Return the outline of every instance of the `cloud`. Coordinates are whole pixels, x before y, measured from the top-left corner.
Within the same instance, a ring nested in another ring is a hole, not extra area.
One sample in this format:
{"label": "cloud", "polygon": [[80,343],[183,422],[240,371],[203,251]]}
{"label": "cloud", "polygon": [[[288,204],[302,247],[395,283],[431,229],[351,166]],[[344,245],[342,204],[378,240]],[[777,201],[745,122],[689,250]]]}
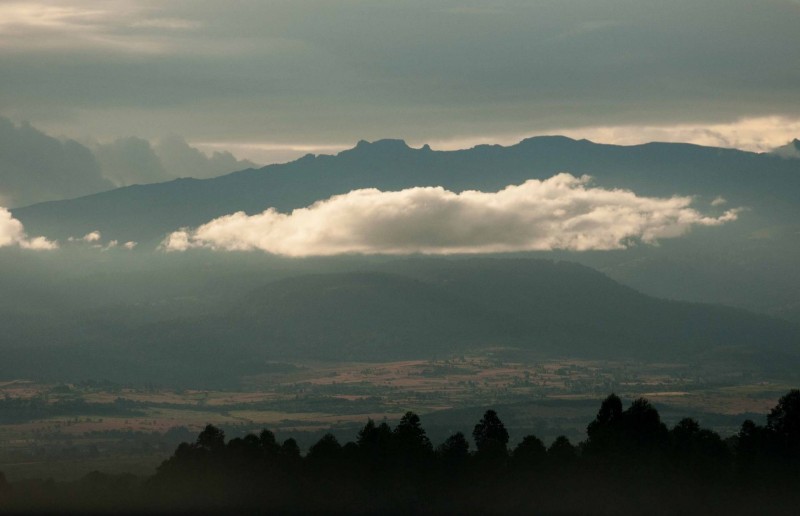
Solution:
{"label": "cloud", "polygon": [[698,145],[736,148],[756,152],[767,152],[800,134],[800,118],[780,116],[742,118],[727,123],[703,124],[683,124],[656,126],[591,127],[575,129],[562,129],[555,131],[568,136],[586,138],[593,141],[625,145],[638,144],[654,141],[694,143]]}
{"label": "cloud", "polygon": [[154,147],[148,140],[136,137],[119,138],[107,143],[88,140],[83,144],[73,140],[61,140],[47,134],[25,122],[18,124],[0,115],[0,205],[13,208],[41,202],[82,196],[110,189],[114,187],[166,181],[180,177],[208,178],[235,171],[258,166],[250,161],[237,159],[228,151],[216,150],[208,155],[193,147],[180,137],[174,136],[162,139]]}
{"label": "cloud", "polygon": [[222,250],[260,250],[270,253],[291,256],[354,254],[411,254],[490,253],[563,249],[579,251],[623,249],[637,242],[655,244],[659,239],[679,237],[695,226],[716,226],[737,219],[737,210],[729,210],[719,217],[706,216],[691,208],[692,197],[657,198],[641,197],[630,191],[591,187],[588,175],[579,178],[563,173],[543,181],[530,180],[520,185],[511,185],[498,192],[465,191],[457,194],[440,187],[419,187],[392,192],[369,189],[355,190],[285,214],[272,209],[252,216],[239,212],[215,219],[193,230],[184,229],[171,233],[161,245],[166,251],[180,251],[200,247]]}
{"label": "cloud", "polygon": [[147,140],[136,137],[119,138],[109,143],[94,143],[93,148],[105,176],[119,186],[160,182],[182,177],[208,178],[257,166],[255,163],[245,160],[238,160],[228,151],[214,151],[210,156],[191,146],[180,136],[170,136],[160,139],[154,146]]}
{"label": "cloud", "polygon": [[101,166],[104,175],[118,186],[159,182],[172,179],[167,173],[147,140],[135,137],[126,137],[104,144],[98,144],[94,145],[94,151]]}
{"label": "cloud", "polygon": [[39,250],[50,250],[58,248],[57,242],[51,241],[43,237],[28,237],[24,230],[23,224],[18,220],[14,218],[6,208],[0,207],[0,247],[17,246],[24,249]]}
{"label": "cloud", "polygon": [[741,117],[758,118],[778,114],[797,120],[800,116],[796,93],[800,87],[800,53],[786,50],[800,46],[800,8],[785,0],[760,3],[756,11],[752,0],[675,0],[668,2],[633,2],[629,0],[468,2],[458,0],[386,2],[333,2],[326,0],[295,2],[238,2],[235,9],[222,0],[27,0],[0,3],[0,55],[4,61],[0,82],[0,102],[9,116],[33,120],[52,132],[116,137],[133,134],[152,140],[164,134],[180,134],[190,141],[302,143],[320,145],[394,136],[421,143],[447,139],[554,133],[558,128],[675,126],[726,123]]}
{"label": "cloud", "polygon": [[223,150],[214,150],[209,157],[200,150],[189,145],[183,138],[176,136],[171,136],[160,139],[155,146],[154,151],[169,174],[175,177],[209,178],[244,169],[258,167],[255,163],[245,160],[237,160],[230,152]]}
{"label": "cloud", "polygon": [[96,242],[100,241],[101,237],[101,233],[98,231],[94,231],[90,233],[89,233],[82,238],[81,240],[85,241],[86,242]]}
{"label": "cloud", "polygon": [[99,165],[90,150],[77,142],[69,140],[63,142],[47,135],[26,123],[17,125],[5,118],[0,117],[0,192],[6,205],[12,207],[22,206],[37,202],[67,198],[93,193],[111,188],[113,184],[102,177]]}
{"label": "cloud", "polygon": [[784,157],[800,157],[800,152],[793,142],[780,147],[784,143],[800,134],[800,118],[781,116],[767,116],[763,117],[746,117],[722,123],[701,123],[650,125],[628,125],[569,127],[558,126],[545,131],[536,131],[499,135],[488,135],[464,138],[452,138],[419,142],[412,140],[414,144],[429,143],[432,148],[439,150],[453,150],[469,148],[477,145],[491,143],[506,145],[513,145],[525,138],[537,136],[557,134],[577,139],[587,139],[597,143],[603,143],[619,145],[636,145],[656,141],[690,143],[698,145],[732,148],[755,152],[773,152]]}
{"label": "cloud", "polygon": [[113,52],[139,54],[156,54],[168,51],[173,45],[166,40],[154,37],[171,31],[196,29],[203,24],[190,19],[153,17],[154,11],[139,0],[17,0],[0,4],[0,51],[19,51],[23,49],[41,52],[51,51],[100,49]]}
{"label": "cloud", "polygon": [[106,251],[120,247],[127,250],[132,250],[139,244],[136,242],[130,241],[120,244],[118,240],[111,240],[104,245],[102,242],[102,235],[100,231],[95,230],[79,238],[77,237],[68,237],[68,242],[75,244],[87,244],[92,248],[98,249],[102,251]]}

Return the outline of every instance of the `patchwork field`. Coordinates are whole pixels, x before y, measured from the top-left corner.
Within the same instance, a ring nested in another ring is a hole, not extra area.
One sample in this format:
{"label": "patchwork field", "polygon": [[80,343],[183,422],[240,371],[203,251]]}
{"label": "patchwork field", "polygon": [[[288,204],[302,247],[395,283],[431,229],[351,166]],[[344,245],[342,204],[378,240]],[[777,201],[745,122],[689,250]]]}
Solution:
{"label": "patchwork field", "polygon": [[656,405],[667,425],[689,415],[725,436],[734,434],[744,418],[762,419],[780,396],[797,384],[794,378],[774,378],[695,364],[653,364],[576,360],[541,360],[512,349],[494,349],[478,354],[452,357],[446,360],[421,360],[380,363],[313,363],[275,364],[272,373],[242,378],[239,390],[175,390],[95,382],[52,385],[17,379],[0,382],[0,469],[10,478],[40,477],[75,478],[93,470],[149,474],[181,441],[194,439],[197,432],[209,422],[222,427],[230,437],[270,427],[281,438],[294,437],[306,448],[329,429],[343,441],[352,439],[368,418],[393,422],[410,409],[422,415],[424,425],[435,444],[454,431],[469,432],[485,408],[495,407],[511,432],[512,444],[531,432],[549,442],[562,433],[575,442],[583,439],[586,424],[594,417],[601,398],[614,391],[627,401],[643,395]]}

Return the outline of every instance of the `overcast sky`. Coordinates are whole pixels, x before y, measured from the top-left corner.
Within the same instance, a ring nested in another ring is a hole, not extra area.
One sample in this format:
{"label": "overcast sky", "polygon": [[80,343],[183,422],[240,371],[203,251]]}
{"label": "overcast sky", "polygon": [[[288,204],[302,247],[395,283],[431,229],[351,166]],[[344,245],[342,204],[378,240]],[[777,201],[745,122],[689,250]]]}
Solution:
{"label": "overcast sky", "polygon": [[5,1],[0,2],[0,116],[29,122],[51,134],[103,141],[135,135],[152,141],[174,133],[205,150],[227,150],[262,163],[310,152],[332,152],[362,139],[403,138],[413,145],[429,142],[436,148],[459,148],[482,142],[510,143],[529,135],[558,132],[603,141],[630,143],[645,139],[682,140],[762,150],[800,136],[800,0],[648,0],[334,1],[330,0],[244,1],[207,0],[137,1],[129,0]]}

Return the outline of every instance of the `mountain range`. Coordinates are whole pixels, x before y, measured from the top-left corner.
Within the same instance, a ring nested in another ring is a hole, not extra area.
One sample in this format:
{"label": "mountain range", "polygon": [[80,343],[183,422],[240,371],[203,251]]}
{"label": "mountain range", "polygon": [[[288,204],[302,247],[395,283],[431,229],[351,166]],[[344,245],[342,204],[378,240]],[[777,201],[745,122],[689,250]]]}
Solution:
{"label": "mountain range", "polygon": [[800,271],[796,264],[800,251],[800,161],[779,155],[675,143],[653,143],[631,146],[606,145],[557,136],[529,138],[513,146],[483,145],[460,151],[436,151],[427,146],[413,149],[400,140],[361,141],[353,148],[334,155],[309,155],[289,163],[245,170],[210,179],[180,179],[163,183],[131,186],[69,200],[42,203],[13,210],[13,215],[23,222],[28,233],[62,240],[98,230],[108,239],[139,242],[139,251],[153,251],[172,230],[197,226],[223,215],[241,211],[252,215],[272,206],[284,213],[357,188],[396,190],[416,186],[442,186],[455,192],[471,189],[494,191],[532,179],[544,179],[562,171],[593,176],[596,186],[629,189],[642,196],[694,196],[698,210],[715,213],[727,208],[742,208],[736,221],[720,227],[700,228],[682,238],[663,241],[659,246],[642,245],[621,251],[542,253],[543,257],[572,260],[597,268],[617,280],[654,296],[684,300],[721,303],[750,309],[800,322]]}
{"label": "mountain range", "polygon": [[484,145],[461,151],[433,151],[427,145],[415,150],[400,140],[361,141],[352,149],[334,155],[309,155],[289,163],[249,169],[206,180],[185,178],[163,183],[131,186],[69,200],[43,203],[14,210],[14,216],[23,222],[29,233],[62,239],[98,230],[111,239],[156,244],[169,232],[182,227],[199,225],[217,217],[239,211],[251,214],[273,207],[283,212],[306,206],[316,201],[359,188],[395,190],[417,186],[442,186],[455,192],[470,189],[493,191],[531,179],[544,179],[564,170],[575,175],[590,174],[599,186],[631,189],[641,195],[696,195],[709,202],[722,196],[730,206],[753,207],[753,225],[785,221],[799,212],[800,175],[798,162],[773,155],[685,144],[655,143],[633,146],[606,145],[556,136],[530,138],[512,146]]}

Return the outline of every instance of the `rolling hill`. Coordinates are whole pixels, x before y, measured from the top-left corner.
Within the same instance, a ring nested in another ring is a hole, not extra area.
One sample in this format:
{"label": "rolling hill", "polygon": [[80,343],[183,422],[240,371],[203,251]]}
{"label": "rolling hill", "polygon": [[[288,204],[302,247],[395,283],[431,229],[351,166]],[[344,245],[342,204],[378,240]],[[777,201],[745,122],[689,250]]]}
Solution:
{"label": "rolling hill", "polygon": [[5,348],[0,377],[92,378],[161,383],[202,383],[222,378],[231,383],[244,375],[260,373],[270,362],[292,360],[377,361],[439,357],[493,347],[520,348],[545,357],[559,357],[720,362],[743,368],[795,368],[800,358],[800,329],[787,322],[733,308],[656,299],[619,284],[592,269],[574,263],[524,259],[419,259],[364,264],[350,272],[295,275],[269,282],[222,308],[135,325],[114,323],[119,314],[112,311],[88,324],[76,327],[77,334],[65,329],[60,341],[41,342],[35,347],[24,341]]}

